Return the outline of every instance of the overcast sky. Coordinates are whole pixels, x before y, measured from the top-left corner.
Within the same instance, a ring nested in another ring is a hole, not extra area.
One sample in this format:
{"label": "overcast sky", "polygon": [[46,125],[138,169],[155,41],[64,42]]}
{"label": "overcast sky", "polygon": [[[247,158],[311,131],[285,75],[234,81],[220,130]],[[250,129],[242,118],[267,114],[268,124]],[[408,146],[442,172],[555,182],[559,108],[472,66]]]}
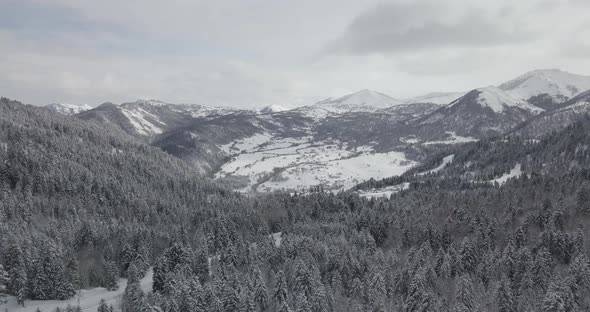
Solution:
{"label": "overcast sky", "polygon": [[413,0],[401,1],[317,0],[207,0],[123,0],[0,0],[0,95],[39,105],[55,102],[96,105],[106,101],[119,102],[153,98],[165,101],[250,108],[273,104],[289,106],[308,104],[325,97],[341,95],[365,88],[377,90],[398,98],[406,98],[434,91],[462,91],[502,82],[530,70],[540,68],[558,68],[580,74],[590,74],[590,0]]}

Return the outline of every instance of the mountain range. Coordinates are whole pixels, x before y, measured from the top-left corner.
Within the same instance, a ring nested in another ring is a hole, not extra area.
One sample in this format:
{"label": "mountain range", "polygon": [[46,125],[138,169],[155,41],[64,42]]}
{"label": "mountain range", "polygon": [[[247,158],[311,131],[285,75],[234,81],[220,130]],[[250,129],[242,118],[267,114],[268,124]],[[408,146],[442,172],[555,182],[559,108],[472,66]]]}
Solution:
{"label": "mountain range", "polygon": [[234,188],[243,191],[301,190],[317,185],[334,190],[347,189],[370,178],[381,178],[401,174],[450,144],[472,142],[486,138],[513,133],[530,137],[536,137],[568,125],[578,116],[587,112],[590,86],[590,77],[568,73],[560,70],[550,69],[532,71],[495,86],[486,86],[466,92],[433,93],[410,99],[396,99],[380,92],[363,90],[337,98],[328,98],[312,105],[289,109],[276,104],[256,111],[169,103],[153,100],[142,100],[116,105],[108,102],[91,109],[63,109],[55,103],[47,108],[65,114],[73,114],[76,118],[108,125],[141,141],[148,143],[189,162],[204,173],[232,184]]}

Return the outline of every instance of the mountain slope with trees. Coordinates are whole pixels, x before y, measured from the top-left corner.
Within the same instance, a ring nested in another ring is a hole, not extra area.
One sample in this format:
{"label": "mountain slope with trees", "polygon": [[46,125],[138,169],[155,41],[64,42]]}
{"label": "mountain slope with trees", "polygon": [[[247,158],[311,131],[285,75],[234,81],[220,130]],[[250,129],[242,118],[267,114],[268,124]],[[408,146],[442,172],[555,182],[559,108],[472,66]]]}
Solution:
{"label": "mountain slope with trees", "polygon": [[[6,292],[25,305],[29,299],[58,299],[70,297],[77,288],[112,285],[112,280],[124,275],[129,279],[121,305],[124,311],[144,311],[155,308],[165,311],[583,311],[590,308],[588,225],[590,218],[590,179],[589,168],[590,120],[586,119],[531,143],[525,138],[497,138],[441,150],[440,157],[455,154],[454,161],[440,171],[417,178],[409,172],[398,179],[412,182],[409,189],[392,195],[392,199],[364,199],[351,192],[241,196],[198,175],[195,168],[153,147],[135,141],[127,135],[101,126],[4,99],[0,101],[0,157],[1,161],[0,262],[7,274]],[[526,173],[503,184],[478,183],[501,175],[518,161]],[[149,267],[153,267],[153,293],[145,294],[137,282]],[[429,170],[439,165],[435,157],[413,173]],[[470,171],[481,171],[477,176],[468,178]]]}

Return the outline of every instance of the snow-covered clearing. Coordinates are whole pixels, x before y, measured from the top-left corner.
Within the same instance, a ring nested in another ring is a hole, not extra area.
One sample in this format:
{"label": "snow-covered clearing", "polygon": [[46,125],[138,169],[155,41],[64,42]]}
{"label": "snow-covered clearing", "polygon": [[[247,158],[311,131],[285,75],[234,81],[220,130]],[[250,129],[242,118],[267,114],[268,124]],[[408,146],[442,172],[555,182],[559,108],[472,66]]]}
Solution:
{"label": "snow-covered clearing", "polygon": [[269,235],[273,240],[275,247],[280,247],[282,242],[282,232],[277,232]]}
{"label": "snow-covered clearing", "polygon": [[397,185],[395,185],[377,189],[374,189],[366,191],[360,191],[358,192],[359,196],[371,199],[372,198],[388,198],[393,194],[409,188],[409,184],[408,182]]}
{"label": "snow-covered clearing", "polygon": [[417,173],[418,176],[422,176],[427,174],[436,173],[443,169],[445,167],[450,163],[452,162],[454,158],[454,154],[444,157],[441,164],[435,168],[432,169],[424,172]]}
{"label": "snow-covered clearing", "polygon": [[521,164],[519,163],[515,165],[515,166],[510,172],[505,174],[498,178],[497,178],[490,181],[488,182],[493,183],[497,182],[500,185],[502,185],[510,179],[519,177],[522,173],[521,166]]}
{"label": "snow-covered clearing", "polygon": [[459,136],[454,132],[449,132],[445,132],[451,136],[451,137],[445,140],[435,141],[424,142],[423,144],[425,145],[440,144],[454,144],[472,142],[479,141],[475,138],[471,137],[465,137]]}
{"label": "snow-covered clearing", "polygon": [[216,177],[220,178],[228,176],[244,176],[249,178],[249,183],[242,191],[304,190],[312,186],[323,185],[326,190],[336,190],[347,189],[365,180],[372,178],[378,179],[402,174],[417,163],[413,161],[406,159],[404,153],[394,151],[383,153],[374,153],[372,147],[368,145],[350,148],[344,143],[337,141],[328,141],[320,142],[314,141],[312,137],[288,138],[274,138],[269,134],[258,134],[234,143],[222,146],[222,150],[233,156],[231,160],[222,166]]}
{"label": "snow-covered clearing", "polygon": [[[52,312],[57,308],[64,308],[69,305],[74,306],[80,305],[83,312],[96,312],[101,299],[104,299],[108,305],[113,305],[115,311],[119,311],[120,301],[127,284],[127,279],[120,279],[118,283],[119,287],[116,291],[109,291],[104,288],[83,289],[78,291],[77,295],[70,299],[66,300],[25,300],[25,307],[17,305],[16,297],[12,296],[8,296],[8,301],[5,305],[0,305],[0,311],[19,312],[34,312],[38,307],[41,312]],[[151,268],[140,281],[141,287],[146,294],[152,291],[153,275]]]}

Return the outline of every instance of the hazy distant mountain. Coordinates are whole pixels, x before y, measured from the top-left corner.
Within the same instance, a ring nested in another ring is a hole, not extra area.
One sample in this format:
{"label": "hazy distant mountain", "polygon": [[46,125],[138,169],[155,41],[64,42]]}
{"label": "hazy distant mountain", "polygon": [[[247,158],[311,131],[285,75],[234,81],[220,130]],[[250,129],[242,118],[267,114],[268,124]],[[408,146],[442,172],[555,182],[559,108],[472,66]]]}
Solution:
{"label": "hazy distant mountain", "polygon": [[444,104],[448,104],[464,95],[467,92],[433,92],[424,95],[411,98],[404,100],[405,103],[423,103]]}
{"label": "hazy distant mountain", "polygon": [[387,108],[404,102],[379,92],[365,89],[360,91],[334,99],[330,98],[321,101],[315,104],[315,105],[323,108],[329,111],[338,113],[353,112],[372,112],[377,110]]}
{"label": "hazy distant mountain", "polygon": [[263,114],[268,113],[277,113],[290,110],[291,109],[284,106],[275,104],[273,105],[271,105],[261,108],[258,112]]}

